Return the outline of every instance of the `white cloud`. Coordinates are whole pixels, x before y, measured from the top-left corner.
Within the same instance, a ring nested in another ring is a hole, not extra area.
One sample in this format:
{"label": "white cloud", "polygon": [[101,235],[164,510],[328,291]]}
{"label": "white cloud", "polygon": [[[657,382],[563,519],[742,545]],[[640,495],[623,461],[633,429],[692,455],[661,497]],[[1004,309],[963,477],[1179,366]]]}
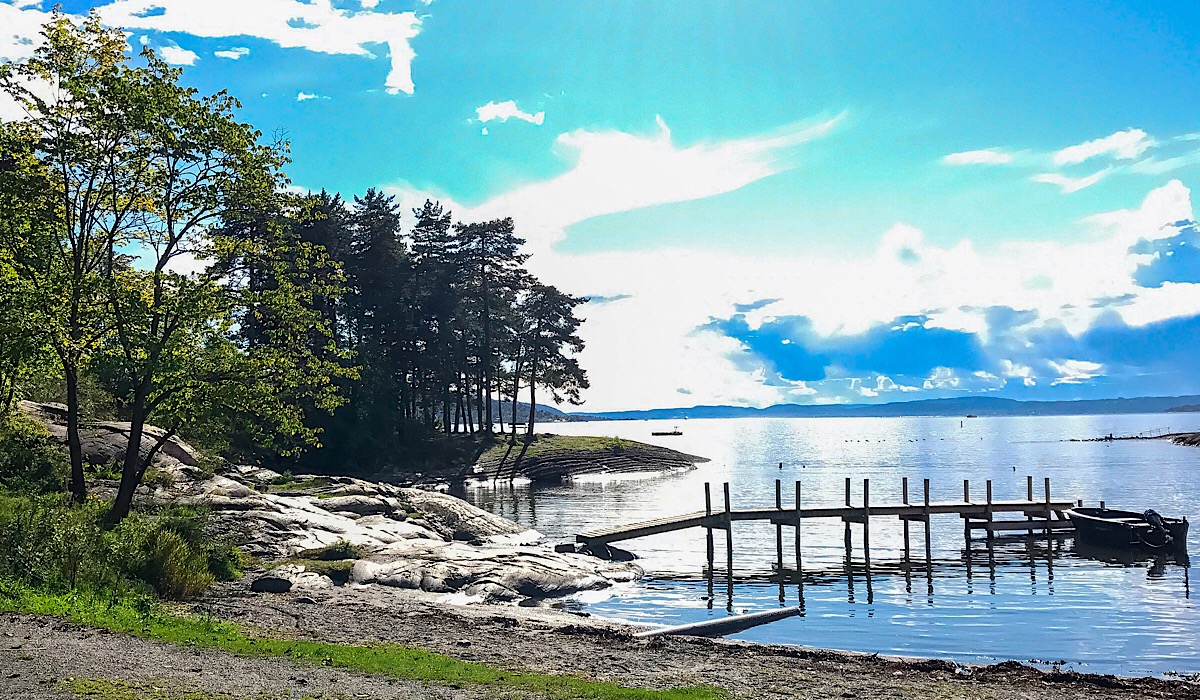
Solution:
{"label": "white cloud", "polygon": [[1100,375],[1103,369],[1102,365],[1094,362],[1072,359],[1068,359],[1060,363],[1052,360],[1048,363],[1060,376],[1052,382],[1052,385],[1069,384],[1079,384]]}
{"label": "white cloud", "polygon": [[208,38],[253,37],[270,41],[284,48],[298,48],[326,54],[377,57],[371,44],[387,44],[391,68],[384,84],[388,92],[414,92],[410,67],[415,55],[410,43],[420,30],[420,21],[414,12],[392,13],[375,11],[369,7],[357,12],[335,8],[329,0],[306,2],[302,0],[207,0],[203,3],[192,0],[118,0],[98,8],[106,24],[125,28],[179,33]]}
{"label": "white cloud", "polygon": [[1111,172],[1111,168],[1107,168],[1087,176],[1075,178],[1056,173],[1044,173],[1032,176],[1031,180],[1035,182],[1050,184],[1058,186],[1064,194],[1074,193],[1098,183]]}
{"label": "white cloud", "polygon": [[301,91],[297,93],[296,100],[297,102],[301,102],[318,99],[325,100],[331,99],[327,96],[320,95],[318,94]]}
{"label": "white cloud", "polygon": [[234,47],[230,49],[214,51],[214,56],[231,60],[238,60],[241,58],[250,54],[250,49],[245,47]]}
{"label": "white cloud", "polygon": [[955,374],[954,370],[948,367],[940,366],[935,368],[929,377],[925,379],[923,386],[925,390],[936,389],[958,389],[961,384],[961,379]]}
{"label": "white cloud", "polygon": [[[714,331],[696,331],[714,317],[729,317],[735,303],[768,298],[780,299],[766,309],[745,314],[753,329],[770,317],[807,316],[820,336],[857,334],[905,315],[929,313],[931,327],[977,332],[988,329],[980,310],[999,304],[1038,313],[1033,329],[1059,324],[1073,336],[1085,332],[1104,310],[1090,308],[1095,298],[1133,293],[1137,300],[1116,310],[1129,325],[1139,326],[1178,316],[1200,313],[1200,285],[1168,285],[1151,291],[1137,287],[1131,278],[1139,260],[1128,251],[1138,238],[1170,236],[1177,230],[1163,225],[1191,217],[1190,193],[1177,180],[1150,193],[1138,208],[1089,217],[1081,223],[1087,233],[1080,242],[1010,242],[979,250],[969,239],[947,246],[930,243],[917,228],[898,224],[883,235],[875,249],[843,255],[787,255],[674,248],[632,252],[565,253],[543,248],[529,262],[534,274],[574,295],[632,295],[620,304],[589,305],[581,311],[588,321],[580,328],[587,345],[581,360],[593,379],[585,410],[723,403],[764,405],[803,398],[815,401],[841,400],[818,382],[803,385],[821,394],[793,395],[791,385],[746,367],[751,358],[739,342]],[[941,368],[910,384],[942,390],[993,388],[1006,381],[1035,387],[1039,371],[1051,372],[1044,381],[1090,373],[1087,366],[1054,360],[1075,373],[1030,368],[1030,360],[1013,361],[991,369],[992,379]],[[859,384],[881,395],[893,380],[867,377]],[[456,207],[456,217],[471,219],[473,210]],[[675,390],[685,385],[694,393],[682,398]],[[518,233],[525,230],[522,217],[517,217]]]}
{"label": "white cloud", "polygon": [[175,45],[166,45],[158,49],[158,53],[163,60],[172,65],[194,65],[199,58],[197,54],[191,51]]}
{"label": "white cloud", "polygon": [[1134,159],[1156,143],[1142,129],[1128,129],[1108,136],[1065,148],[1055,153],[1052,161],[1057,165],[1077,164],[1096,156],[1107,155],[1120,159]]}
{"label": "white cloud", "polygon": [[777,135],[756,137],[682,147],[675,144],[665,123],[658,117],[658,133],[646,137],[617,131],[595,131],[579,130],[559,135],[556,145],[575,158],[572,169],[550,180],[528,185],[493,198],[469,213],[478,220],[511,215],[521,223],[522,231],[535,249],[543,248],[562,238],[567,227],[594,217],[667,203],[699,199],[730,192],[790,168],[783,159],[795,146],[827,134],[840,120],[841,116],[811,124],[792,126]]}
{"label": "white cloud", "polygon": [[40,32],[43,24],[50,20],[51,14],[19,2],[15,4],[0,3],[0,61],[17,61],[26,59],[32,56],[36,43],[40,41]]}
{"label": "white cloud", "polygon": [[983,149],[950,154],[942,158],[944,163],[955,165],[966,165],[977,164],[998,165],[1011,163],[1014,159],[1011,154],[995,149]]}
{"label": "white cloud", "polygon": [[545,115],[544,111],[533,114],[521,110],[512,99],[501,103],[492,101],[476,109],[478,121],[485,122],[496,120],[507,122],[510,118],[525,121],[539,126],[543,124]]}

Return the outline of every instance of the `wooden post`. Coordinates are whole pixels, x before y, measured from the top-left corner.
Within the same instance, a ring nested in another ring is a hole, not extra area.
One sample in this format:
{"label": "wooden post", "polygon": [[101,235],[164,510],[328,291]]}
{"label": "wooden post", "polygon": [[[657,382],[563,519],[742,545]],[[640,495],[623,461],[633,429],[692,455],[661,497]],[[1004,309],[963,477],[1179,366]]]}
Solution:
{"label": "wooden post", "polygon": [[[1033,502],[1033,479],[1032,475],[1027,475],[1026,479],[1027,481],[1027,500],[1031,505]],[[1030,527],[1027,531],[1027,537],[1033,537],[1032,523],[1033,517],[1027,512],[1026,517],[1027,523],[1029,523]]]}
{"label": "wooden post", "polygon": [[[867,579],[870,583],[870,529],[869,520],[870,516],[869,495],[869,479],[864,477],[863,504],[864,548],[864,557],[867,570]],[[870,598],[870,587],[868,589]]]}
{"label": "wooden post", "polygon": [[[849,520],[844,520],[844,543],[847,555],[847,565],[849,565],[849,560],[852,544],[850,522]],[[851,478],[845,477],[845,504],[848,508],[851,504]]]}
{"label": "wooden post", "polygon": [[930,521],[930,480],[926,477],[923,481],[924,505],[924,531],[925,549],[927,566],[931,566],[931,544]]}
{"label": "wooden post", "polygon": [[727,589],[729,600],[729,605],[732,605],[733,587],[733,553],[732,530],[732,514],[730,490],[730,484],[725,481],[723,485],[724,493],[726,537],[727,561]]}
{"label": "wooden post", "polygon": [[993,512],[992,505],[993,497],[992,482],[990,479],[986,481],[986,506],[985,515],[987,523],[989,527],[987,531],[987,539],[989,543],[993,541],[994,537],[994,533],[990,527],[993,519]]}
{"label": "wooden post", "polygon": [[802,507],[802,493],[801,480],[795,481],[795,506],[796,510],[795,521],[795,550],[796,572],[800,588],[803,589],[802,567],[801,544],[801,527],[802,519],[801,515]]}
{"label": "wooden post", "polygon": [[[910,529],[909,520],[906,518],[902,520],[903,526],[904,558],[906,565],[910,560]],[[902,494],[903,504],[909,505],[908,484],[908,477],[902,477]]]}
{"label": "wooden post", "polygon": [[[970,526],[971,522],[969,515],[964,512],[964,538],[969,549],[971,536]],[[968,479],[964,479],[963,484],[963,501],[968,504],[971,502],[970,495],[970,483]]]}
{"label": "wooden post", "polygon": [[[776,525],[777,563],[777,568],[780,578],[780,585],[783,586],[783,551],[782,530],[783,526],[781,520],[777,520]],[[775,479],[776,492],[775,495],[776,511],[782,513],[781,479]]]}
{"label": "wooden post", "polygon": [[[710,521],[706,521],[706,544],[707,560],[710,573],[710,589],[711,587],[711,574],[714,564],[714,544],[713,529]],[[711,486],[709,482],[705,482],[704,486],[705,498],[705,513],[710,519],[712,515],[712,509]]]}
{"label": "wooden post", "polygon": [[1051,482],[1050,477],[1045,477],[1044,480],[1045,516],[1045,520],[1047,524],[1044,534],[1049,538],[1051,531],[1048,524],[1051,518]]}

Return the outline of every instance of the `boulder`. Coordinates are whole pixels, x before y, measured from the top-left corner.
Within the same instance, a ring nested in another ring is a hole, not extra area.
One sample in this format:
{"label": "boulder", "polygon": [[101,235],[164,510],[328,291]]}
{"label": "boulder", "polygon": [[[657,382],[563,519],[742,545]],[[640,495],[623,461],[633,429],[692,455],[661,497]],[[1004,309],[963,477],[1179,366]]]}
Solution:
{"label": "boulder", "polygon": [[255,592],[276,593],[286,593],[290,591],[292,587],[292,581],[284,577],[272,574],[266,574],[254,579],[251,584],[251,591]]}
{"label": "boulder", "polygon": [[488,601],[507,601],[523,598],[540,599],[560,597],[584,591],[606,588],[616,582],[634,580],[642,574],[636,565],[611,563],[575,554],[554,553],[541,547],[490,545],[478,547],[456,542],[447,542],[410,540],[390,545],[356,562],[351,572],[350,582],[362,584],[374,584],[445,593],[459,592]]}
{"label": "boulder", "polygon": [[349,512],[360,516],[369,515],[392,515],[396,510],[396,505],[384,498],[366,495],[344,495],[325,498],[320,498],[315,501],[316,505],[325,510],[333,512]]}
{"label": "boulder", "polygon": [[293,591],[309,591],[327,589],[333,587],[333,582],[328,576],[308,570],[303,565],[283,565],[266,574],[260,576],[253,580],[250,587],[253,592],[280,593],[285,593]]}
{"label": "boulder", "polygon": [[463,500],[448,494],[406,487],[403,491],[403,498],[410,507],[421,513],[431,528],[447,539],[455,539],[463,541],[486,540],[500,541],[511,540],[513,536],[525,535],[526,540],[540,539],[540,535],[498,515],[477,508]]}

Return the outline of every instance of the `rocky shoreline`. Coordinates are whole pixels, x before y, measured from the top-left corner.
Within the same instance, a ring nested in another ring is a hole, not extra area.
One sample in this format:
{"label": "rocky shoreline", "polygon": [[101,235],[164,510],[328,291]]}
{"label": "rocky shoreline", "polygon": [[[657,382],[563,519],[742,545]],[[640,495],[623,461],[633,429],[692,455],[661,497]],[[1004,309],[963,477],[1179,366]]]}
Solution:
{"label": "rocky shoreline", "polygon": [[[187,444],[178,441],[158,463],[154,481],[139,488],[137,502],[144,506],[189,505],[209,508],[214,535],[235,538],[258,562],[241,580],[220,584],[179,611],[235,622],[273,636],[343,643],[394,642],[508,669],[583,676],[638,688],[660,688],[704,684],[721,688],[735,697],[792,696],[796,697],[1117,698],[1199,698],[1200,686],[1184,680],[1142,679],[1041,670],[1013,662],[987,666],[965,666],[945,661],[902,659],[819,649],[683,637],[638,639],[634,625],[595,619],[571,600],[573,595],[635,581],[642,573],[635,564],[552,550],[532,531],[443,493],[343,477],[281,474],[257,467],[228,465],[211,474],[203,470]],[[240,673],[273,695],[310,695],[314,686],[366,691],[368,697],[486,697],[486,693],[414,685],[398,695],[379,679],[343,671],[299,668],[286,659],[249,661],[216,652],[197,653],[121,635],[98,635],[65,623],[30,616],[0,615],[0,633],[29,640],[20,656],[0,652],[0,673],[31,692],[46,690],[32,667],[62,678],[102,667],[122,678],[185,683],[213,693],[253,694],[228,680]],[[117,424],[92,434],[96,444],[120,440],[121,433]],[[105,665],[103,653],[113,658],[154,658],[158,663]],[[100,481],[94,490],[101,495],[114,486]],[[70,697],[65,695],[23,693],[31,697]]]}

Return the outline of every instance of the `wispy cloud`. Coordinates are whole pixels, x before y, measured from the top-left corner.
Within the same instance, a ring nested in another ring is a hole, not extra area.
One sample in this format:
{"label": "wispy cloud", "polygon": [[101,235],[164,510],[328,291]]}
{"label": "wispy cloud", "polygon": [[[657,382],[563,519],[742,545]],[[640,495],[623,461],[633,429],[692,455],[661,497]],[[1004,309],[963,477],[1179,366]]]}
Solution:
{"label": "wispy cloud", "polygon": [[1058,173],[1045,173],[1034,175],[1031,179],[1036,182],[1059,186],[1062,192],[1066,194],[1073,193],[1089,187],[1099,182],[1111,172],[1111,168],[1107,168],[1090,175],[1082,177],[1071,177]]}
{"label": "wispy cloud", "polygon": [[545,115],[544,111],[540,111],[534,114],[521,110],[512,99],[499,103],[492,101],[476,109],[477,117],[480,122],[488,122],[496,120],[506,122],[510,119],[516,119],[528,122],[539,126],[543,124]]}
{"label": "wispy cloud", "polygon": [[320,95],[318,94],[301,91],[297,93],[296,100],[298,102],[321,99],[319,100],[326,100],[331,99],[327,96]]}
{"label": "wispy cloud", "polygon": [[1013,162],[1013,156],[998,149],[983,149],[950,154],[942,158],[944,163],[955,165],[972,165],[976,164],[995,165],[1007,164]]}
{"label": "wispy cloud", "polygon": [[1115,133],[1106,137],[1093,140],[1059,150],[1053,156],[1053,162],[1057,165],[1066,165],[1077,164],[1098,156],[1107,155],[1119,159],[1132,159],[1138,157],[1156,143],[1142,129],[1129,129]]}
{"label": "wispy cloud", "polygon": [[682,147],[675,144],[665,121],[656,116],[658,131],[649,137],[617,131],[577,130],[559,135],[556,142],[565,152],[574,154],[573,168],[550,180],[528,185],[493,198],[470,212],[479,218],[513,216],[521,221],[531,244],[543,247],[563,237],[565,228],[590,218],[662,204],[695,200],[730,192],[792,167],[782,159],[790,149],[829,133],[841,119],[841,115],[820,122],[792,125],[778,134]]}
{"label": "wispy cloud", "polygon": [[1095,362],[1072,359],[1068,359],[1061,362],[1052,361],[1048,363],[1059,375],[1052,383],[1052,385],[1069,384],[1077,384],[1096,377],[1102,373],[1103,366]]}
{"label": "wispy cloud", "polygon": [[238,60],[243,57],[249,55],[251,49],[244,47],[236,47],[226,50],[219,50],[214,52],[214,56],[231,60]]}

